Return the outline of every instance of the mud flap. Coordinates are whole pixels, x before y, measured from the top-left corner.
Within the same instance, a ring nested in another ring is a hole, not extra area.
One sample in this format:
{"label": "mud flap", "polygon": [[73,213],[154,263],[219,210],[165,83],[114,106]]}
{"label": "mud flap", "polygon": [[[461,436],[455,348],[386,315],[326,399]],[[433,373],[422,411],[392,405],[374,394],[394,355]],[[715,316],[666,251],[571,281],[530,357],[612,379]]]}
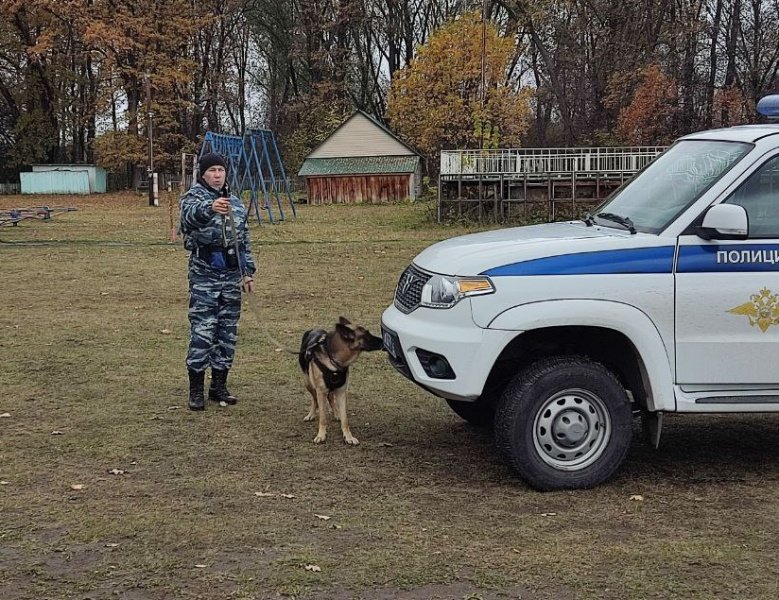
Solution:
{"label": "mud flap", "polygon": [[641,415],[642,429],[646,442],[651,445],[654,449],[658,449],[662,432],[663,416],[663,412],[661,411],[654,412],[642,411]]}

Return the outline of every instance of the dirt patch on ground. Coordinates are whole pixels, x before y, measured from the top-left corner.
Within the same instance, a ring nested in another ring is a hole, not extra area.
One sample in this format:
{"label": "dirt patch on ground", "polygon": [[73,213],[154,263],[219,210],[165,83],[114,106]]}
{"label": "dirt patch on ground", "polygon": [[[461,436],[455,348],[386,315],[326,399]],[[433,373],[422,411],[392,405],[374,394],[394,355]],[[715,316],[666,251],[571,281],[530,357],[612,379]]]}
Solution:
{"label": "dirt patch on ground", "polygon": [[[547,599],[548,595],[539,596],[527,589],[520,587],[516,587],[500,591],[480,590],[471,584],[463,583],[453,583],[449,584],[431,584],[412,589],[386,588],[379,588],[357,591],[335,590],[330,591],[322,590],[315,590],[313,596],[320,600],[537,600],[542,597]],[[570,591],[558,590],[554,597],[558,600],[573,600],[575,596]]]}

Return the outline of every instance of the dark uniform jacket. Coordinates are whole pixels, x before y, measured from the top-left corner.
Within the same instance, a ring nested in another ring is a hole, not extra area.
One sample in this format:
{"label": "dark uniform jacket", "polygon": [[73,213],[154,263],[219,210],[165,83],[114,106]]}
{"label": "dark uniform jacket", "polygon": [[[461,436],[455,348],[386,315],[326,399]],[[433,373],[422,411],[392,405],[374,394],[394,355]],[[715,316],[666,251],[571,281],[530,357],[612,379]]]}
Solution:
{"label": "dark uniform jacket", "polygon": [[[180,199],[180,229],[183,236],[185,248],[193,253],[190,259],[190,266],[201,269],[213,268],[218,261],[211,262],[208,258],[211,250],[217,251],[221,248],[233,247],[233,234],[229,230],[225,231],[225,217],[212,211],[212,203],[218,198],[227,196],[225,190],[217,191],[198,180]],[[243,270],[246,275],[253,275],[256,271],[256,265],[252,253],[247,224],[248,213],[240,200],[234,195],[229,195],[237,235]],[[199,252],[200,248],[208,251]]]}

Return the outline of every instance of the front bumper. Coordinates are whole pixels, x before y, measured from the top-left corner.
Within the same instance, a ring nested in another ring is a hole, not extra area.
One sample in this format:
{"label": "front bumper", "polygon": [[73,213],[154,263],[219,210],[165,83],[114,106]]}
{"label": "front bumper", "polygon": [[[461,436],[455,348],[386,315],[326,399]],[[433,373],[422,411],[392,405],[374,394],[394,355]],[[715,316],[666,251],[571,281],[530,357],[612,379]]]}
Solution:
{"label": "front bumper", "polygon": [[[482,329],[473,322],[471,311],[471,299],[466,299],[449,309],[433,309],[421,307],[408,314],[404,314],[393,305],[386,309],[382,316],[382,331],[387,346],[386,333],[397,342],[394,354],[388,347],[389,362],[405,376],[436,395],[451,400],[476,400],[481,394],[485,383],[495,361],[505,347],[518,333],[513,331]],[[428,376],[417,355],[417,348],[446,358],[455,375],[453,379],[441,379]]]}

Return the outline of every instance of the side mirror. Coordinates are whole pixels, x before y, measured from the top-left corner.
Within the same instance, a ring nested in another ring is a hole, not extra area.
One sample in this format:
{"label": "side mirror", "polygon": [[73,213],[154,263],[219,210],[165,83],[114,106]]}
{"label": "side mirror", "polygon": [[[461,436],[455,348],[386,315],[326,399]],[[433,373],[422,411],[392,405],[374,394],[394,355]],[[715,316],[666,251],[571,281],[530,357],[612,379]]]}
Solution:
{"label": "side mirror", "polygon": [[702,225],[698,227],[696,232],[698,236],[704,239],[747,239],[749,230],[747,212],[742,206],[734,204],[718,204],[710,207],[704,215]]}

